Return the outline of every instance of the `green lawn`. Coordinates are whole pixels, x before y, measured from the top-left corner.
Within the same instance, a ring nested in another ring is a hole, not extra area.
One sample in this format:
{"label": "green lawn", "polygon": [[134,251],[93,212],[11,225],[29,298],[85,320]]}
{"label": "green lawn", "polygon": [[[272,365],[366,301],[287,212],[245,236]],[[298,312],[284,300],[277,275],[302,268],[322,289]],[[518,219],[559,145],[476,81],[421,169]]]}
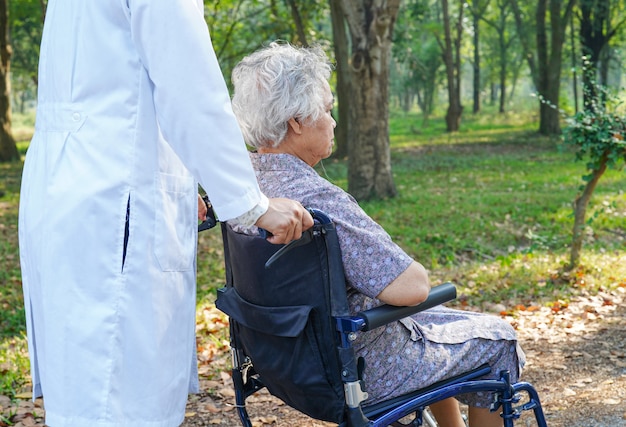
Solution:
{"label": "green lawn", "polygon": [[[466,115],[461,132],[451,135],[445,133],[442,118],[432,118],[426,127],[418,114],[393,113],[390,121],[393,170],[398,196],[392,199],[362,203],[363,208],[384,227],[405,250],[429,269],[434,283],[450,279],[459,284],[460,302],[479,307],[487,301],[501,302],[507,308],[532,304],[551,304],[558,300],[566,300],[576,294],[626,287],[626,172],[611,170],[602,178],[590,206],[590,218],[581,266],[568,274],[561,269],[567,261],[572,223],[572,203],[581,185],[585,171],[583,162],[575,162],[573,154],[562,148],[558,140],[539,137],[534,131],[533,116],[519,114],[502,115],[486,113],[474,117]],[[15,394],[28,381],[26,351],[24,343],[24,318],[17,244],[17,210],[21,164],[0,166],[0,228],[0,379],[0,394]],[[222,248],[219,229],[200,234],[199,240],[198,285],[199,308],[213,301],[215,290],[223,284]],[[347,188],[345,162],[327,159],[319,171],[337,185]],[[22,141],[20,148],[23,152],[28,144]]]}

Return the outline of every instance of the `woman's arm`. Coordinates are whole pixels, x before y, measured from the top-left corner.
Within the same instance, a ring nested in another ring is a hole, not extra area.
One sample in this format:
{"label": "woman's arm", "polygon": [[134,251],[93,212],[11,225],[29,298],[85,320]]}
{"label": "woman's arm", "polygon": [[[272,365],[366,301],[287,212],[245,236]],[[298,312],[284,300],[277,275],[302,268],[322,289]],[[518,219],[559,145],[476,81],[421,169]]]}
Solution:
{"label": "woman's arm", "polygon": [[408,268],[379,293],[377,298],[384,303],[397,306],[411,306],[416,305],[424,301],[427,297],[431,287],[427,273],[424,267],[420,263],[413,261]]}

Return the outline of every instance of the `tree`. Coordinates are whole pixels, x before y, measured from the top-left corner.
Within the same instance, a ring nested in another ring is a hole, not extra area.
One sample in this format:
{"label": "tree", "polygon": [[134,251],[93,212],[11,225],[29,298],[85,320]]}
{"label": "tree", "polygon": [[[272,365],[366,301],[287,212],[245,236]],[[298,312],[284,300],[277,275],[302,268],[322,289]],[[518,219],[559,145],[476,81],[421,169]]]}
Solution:
{"label": "tree", "polygon": [[572,89],[574,100],[573,99],[575,113],[578,113],[578,78],[576,69],[577,65],[577,54],[575,38],[575,29],[574,24],[573,13],[570,17],[570,51],[572,71]]}
{"label": "tree", "polygon": [[473,67],[473,107],[472,112],[476,113],[480,111],[481,74],[480,51],[480,22],[484,15],[491,0],[470,0],[468,3],[471,16],[472,16],[473,34],[473,50],[474,52],[472,65]]}
{"label": "tree", "polygon": [[405,110],[409,110],[416,97],[418,106],[421,110],[424,124],[428,122],[429,116],[433,112],[435,96],[440,85],[440,69],[443,64],[441,50],[433,33],[440,28],[438,0],[434,2],[420,0],[404,1],[394,33],[393,54],[395,87],[392,87]]}
{"label": "tree", "polygon": [[[536,4],[511,0],[511,4],[517,32],[525,59],[526,59],[533,83],[539,96],[539,133],[546,135],[560,135],[560,115],[558,109],[559,103],[563,45],[565,41],[565,32],[570,20],[576,0],[543,0],[537,0]],[[534,34],[534,39],[530,36]]]}
{"label": "tree", "polygon": [[295,27],[299,42],[304,46],[310,46],[307,40],[305,24],[303,22],[301,12],[296,0],[287,0]]}
{"label": "tree", "polygon": [[11,129],[10,80],[9,82],[10,70],[11,47],[9,43],[8,22],[8,7],[7,0],[0,0],[0,161],[10,161],[19,160],[20,156]]}
{"label": "tree", "polygon": [[[601,177],[609,167],[623,167],[626,160],[626,118],[622,117],[616,113],[621,101],[614,97],[601,85],[596,85],[593,79],[595,68],[588,68],[583,71],[588,75],[585,81],[595,85],[592,90],[583,84],[583,90],[590,103],[587,108],[567,120],[568,124],[563,133],[564,143],[574,146],[577,160],[589,159],[586,165],[588,173],[583,176],[584,184],[574,202],[574,223],[572,235],[572,243],[568,271],[574,268],[579,264],[584,235],[587,209],[593,193]],[[591,65],[588,61],[585,66]]]}
{"label": "tree", "polygon": [[39,56],[39,51],[46,7],[46,3],[42,0],[21,0],[17,2],[13,1],[9,2],[9,38],[12,49],[11,62],[11,93],[13,97],[13,111],[24,112],[26,101],[35,100],[38,82],[37,72]]}
{"label": "tree", "polygon": [[[562,7],[562,0],[537,0],[536,19],[537,76],[536,84],[540,100],[540,115],[539,132],[544,135],[557,135],[561,134],[560,115],[558,110],[559,102],[563,47],[565,39],[565,31],[576,0],[567,0],[566,5]],[[546,19],[549,14],[550,25],[546,26]]]}
{"label": "tree", "polygon": [[443,59],[446,70],[448,97],[449,104],[446,115],[446,124],[448,132],[454,132],[459,130],[463,107],[461,101],[461,62],[460,49],[461,45],[463,16],[465,0],[460,0],[457,19],[454,24],[455,34],[454,40],[452,37],[452,32],[448,0],[441,0],[443,17],[444,41],[438,40],[442,50]]}
{"label": "tree", "polygon": [[518,0],[511,0],[511,7],[512,7],[516,30],[522,47],[523,56],[527,62],[533,84],[537,90],[538,84],[538,75],[535,51],[536,53],[535,41],[536,43],[536,36],[533,42],[532,34],[536,34],[536,21],[527,18],[531,15],[530,6],[531,2],[523,2],[522,4],[526,9],[521,8]]}
{"label": "tree", "polygon": [[230,75],[233,68],[244,56],[273,41],[282,40],[298,45],[322,44],[325,48],[329,48],[328,44],[330,28],[320,25],[328,17],[325,16],[327,3],[321,0],[310,1],[298,0],[271,1],[231,0],[209,1],[205,0],[205,18],[211,32],[212,42],[226,81],[230,84]]}
{"label": "tree", "polygon": [[440,71],[443,64],[442,60],[440,47],[429,33],[423,31],[415,38],[413,46],[404,53],[405,75],[405,82],[402,88],[405,96],[416,95],[418,105],[421,110],[424,125],[428,122],[429,118],[433,111],[435,102],[435,96],[440,86],[440,81],[441,75]]}
{"label": "tree", "polygon": [[508,26],[508,18],[511,11],[510,7],[510,0],[496,0],[496,8],[498,12],[497,16],[493,19],[483,16],[483,20],[495,30],[497,34],[499,77],[500,94],[499,107],[499,112],[504,114],[505,108],[507,81],[508,65],[510,61],[508,51],[514,39],[507,30]]}
{"label": "tree", "polygon": [[389,72],[393,31],[401,0],[336,0],[340,1],[350,32],[352,52],[350,63],[350,78],[353,91],[351,113],[351,137],[349,143],[348,182],[348,191],[359,200],[392,197],[397,193],[391,172],[390,145],[388,128],[389,102]]}
{"label": "tree", "polygon": [[[609,41],[616,35],[626,22],[626,18],[622,18],[617,24],[612,25],[612,15],[614,12],[610,0],[593,1],[591,0],[581,0],[580,5],[580,16],[579,14],[580,27],[579,31],[582,53],[586,58],[588,62],[589,73],[583,73],[583,85],[586,89],[583,93],[583,102],[584,108],[588,108],[596,99],[595,92],[595,85],[589,80],[594,78],[594,74],[593,70],[597,70],[600,62],[602,53],[607,53]],[[601,79],[600,81],[602,85],[606,85],[606,71],[600,74]],[[603,70],[608,70],[608,60],[603,61]],[[605,59],[608,59],[608,55],[605,55]]]}
{"label": "tree", "polygon": [[351,97],[353,91],[350,86],[350,73],[348,60],[349,56],[349,44],[346,23],[340,3],[335,0],[330,0],[330,8],[333,37],[333,42],[336,66],[335,65],[336,82],[337,126],[335,130],[335,150],[333,154],[335,157],[344,158],[348,156],[348,144],[350,132],[350,109],[352,104]]}

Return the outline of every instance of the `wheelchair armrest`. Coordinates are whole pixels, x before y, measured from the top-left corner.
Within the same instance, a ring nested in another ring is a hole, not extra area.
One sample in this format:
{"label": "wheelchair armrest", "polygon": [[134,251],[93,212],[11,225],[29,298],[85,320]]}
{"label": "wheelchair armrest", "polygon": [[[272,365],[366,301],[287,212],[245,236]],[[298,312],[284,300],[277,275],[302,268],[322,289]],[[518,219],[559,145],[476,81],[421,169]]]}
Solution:
{"label": "wheelchair armrest", "polygon": [[384,305],[358,313],[356,317],[363,319],[365,324],[361,331],[369,331],[394,321],[396,321],[422,311],[452,300],[456,298],[456,288],[454,284],[448,282],[432,288],[427,299],[418,305],[412,306],[400,306]]}

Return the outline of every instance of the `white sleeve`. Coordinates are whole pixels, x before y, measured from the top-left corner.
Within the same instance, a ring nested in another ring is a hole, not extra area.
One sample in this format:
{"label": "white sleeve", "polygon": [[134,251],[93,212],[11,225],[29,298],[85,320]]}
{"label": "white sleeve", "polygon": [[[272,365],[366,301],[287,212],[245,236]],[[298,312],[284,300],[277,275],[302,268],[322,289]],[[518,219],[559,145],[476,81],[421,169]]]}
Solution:
{"label": "white sleeve", "polygon": [[262,194],[262,199],[254,208],[247,212],[233,219],[228,223],[238,224],[247,227],[254,225],[261,216],[268,210],[269,206],[269,200],[266,196]]}
{"label": "white sleeve", "polygon": [[237,217],[251,210],[261,202],[262,196],[257,183],[240,130],[231,108],[230,97],[214,52],[200,2],[196,0],[129,0],[131,32],[135,46],[154,86],[153,97],[159,125],[165,139],[207,192],[217,214],[223,220]]}

